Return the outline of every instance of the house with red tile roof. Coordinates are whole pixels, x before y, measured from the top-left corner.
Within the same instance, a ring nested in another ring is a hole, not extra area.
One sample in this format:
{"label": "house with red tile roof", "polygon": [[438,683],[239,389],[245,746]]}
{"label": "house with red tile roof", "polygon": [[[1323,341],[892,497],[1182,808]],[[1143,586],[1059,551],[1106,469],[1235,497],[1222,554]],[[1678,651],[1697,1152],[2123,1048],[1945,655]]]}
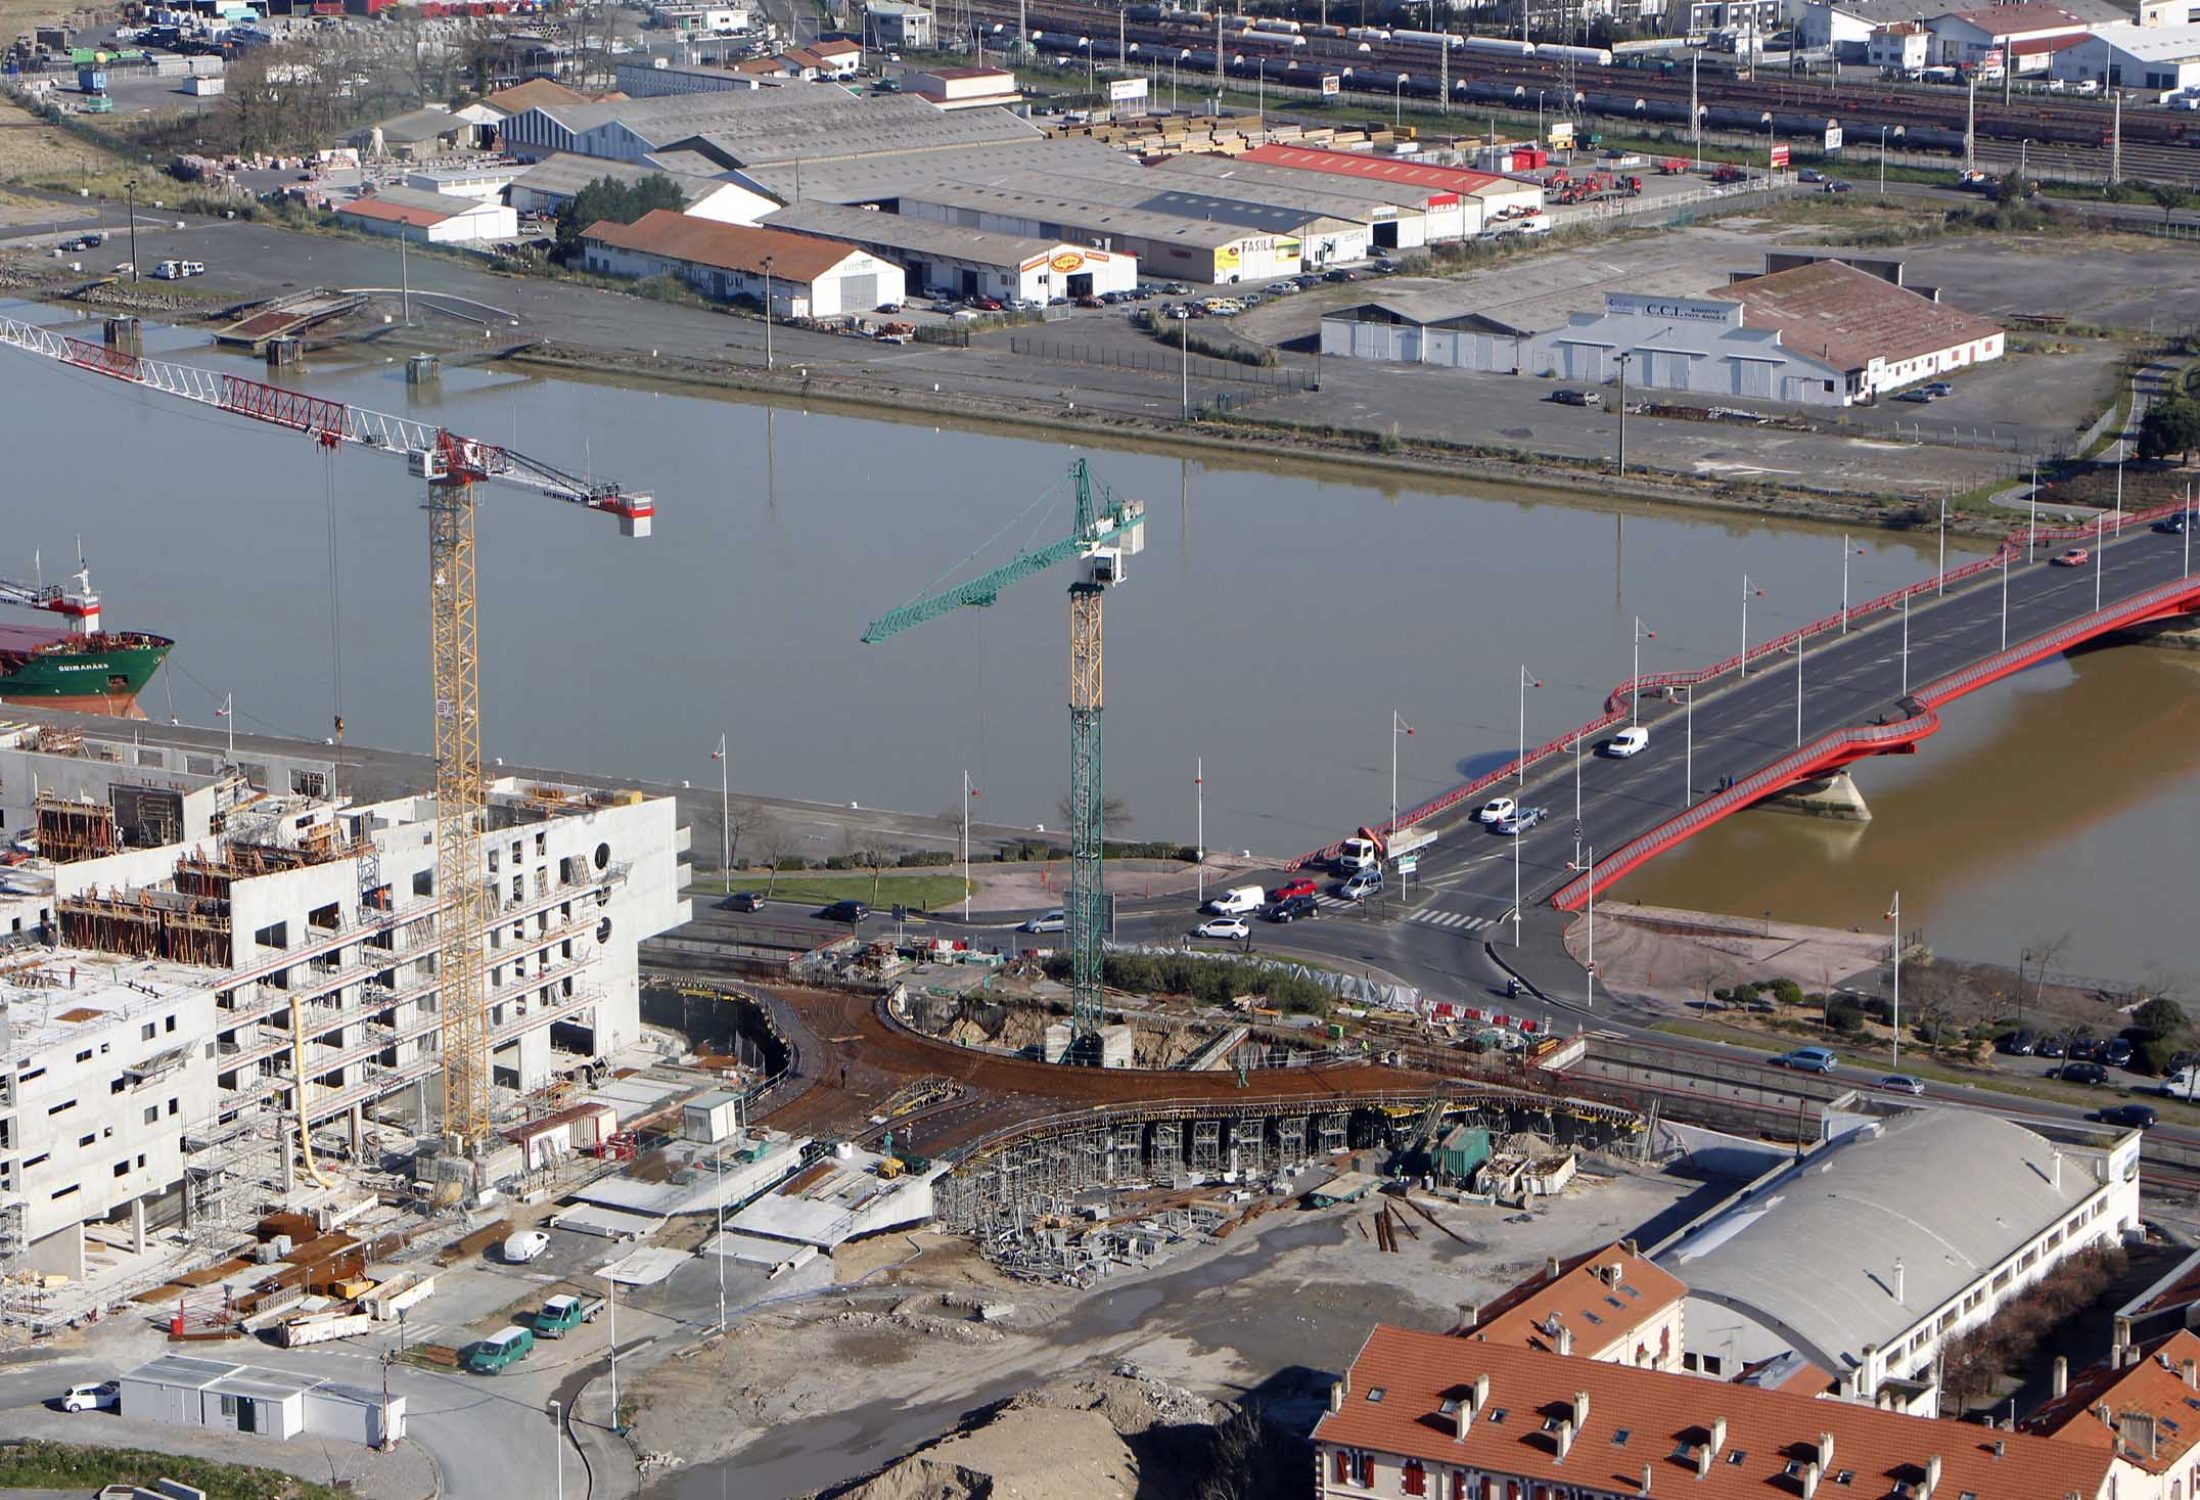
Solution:
{"label": "house with red tile roof", "polygon": [[1541,1274],[1524,1281],[1477,1311],[1460,1335],[1470,1339],[1672,1371],[1680,1370],[1684,1343],[1683,1310],[1688,1288],[1677,1278],[1639,1254],[1631,1241],[1623,1241],[1562,1261],[1554,1256]]}
{"label": "house with red tile roof", "polygon": [[2112,1488],[2113,1453],[2105,1446],[1936,1420],[1784,1390],[1711,1382],[1692,1376],[1453,1336],[1377,1326],[1331,1391],[1329,1409],[1314,1429],[1317,1500],[1414,1495],[1436,1500],[1606,1500],[1677,1496],[1692,1500],[2076,1500],[2129,1500]]}
{"label": "house with red tile roof", "polygon": [[905,274],[899,266],[843,242],[778,229],[746,227],[697,218],[661,208],[628,225],[599,220],[581,235],[585,268],[599,274],[644,278],[671,274],[713,299],[769,298],[774,318],[866,315],[884,304],[905,301]]}
{"label": "house with red tile roof", "polygon": [[2183,1500],[2200,1493],[2200,1334],[2181,1330],[2149,1346],[2119,1348],[2111,1361],[2082,1372],[2025,1423],[2026,1429],[2112,1456],[2111,1476],[2116,1500]]}

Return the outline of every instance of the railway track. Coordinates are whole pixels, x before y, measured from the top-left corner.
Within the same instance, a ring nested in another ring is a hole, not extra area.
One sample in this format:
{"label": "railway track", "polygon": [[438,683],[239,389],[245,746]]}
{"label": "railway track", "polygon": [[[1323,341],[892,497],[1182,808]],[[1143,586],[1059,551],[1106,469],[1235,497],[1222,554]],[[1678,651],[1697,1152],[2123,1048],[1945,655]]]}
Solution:
{"label": "railway track", "polygon": [[[1118,32],[1118,11],[1077,0],[1048,0],[1023,12],[1039,53],[1077,64],[1086,58],[1155,71],[1198,87],[1216,77],[1218,46],[1223,77],[1313,88],[1325,74],[1339,77],[1341,89],[1379,99],[1447,100],[1455,107],[1537,108],[1625,120],[1645,129],[1687,130],[1692,83],[1687,72],[1533,58],[1454,48],[1445,64],[1433,45],[1243,31],[1164,21],[1123,22]],[[1964,93],[1930,86],[1738,77],[1724,70],[1702,73],[1695,88],[1704,130],[1755,136],[1769,123],[1773,136],[1825,145],[1828,125],[1839,125],[1847,148],[1867,160],[1884,127],[1889,150],[1962,154],[1969,101]],[[2135,106],[2122,111],[2120,126],[2110,103],[2027,95],[1976,100],[1975,141],[2027,148],[2046,166],[2105,181],[2110,172],[2112,134],[2121,131],[2123,176],[2186,184],[2200,181],[2200,119]],[[973,7],[981,38],[994,47],[1016,33],[1018,11],[995,1]]]}

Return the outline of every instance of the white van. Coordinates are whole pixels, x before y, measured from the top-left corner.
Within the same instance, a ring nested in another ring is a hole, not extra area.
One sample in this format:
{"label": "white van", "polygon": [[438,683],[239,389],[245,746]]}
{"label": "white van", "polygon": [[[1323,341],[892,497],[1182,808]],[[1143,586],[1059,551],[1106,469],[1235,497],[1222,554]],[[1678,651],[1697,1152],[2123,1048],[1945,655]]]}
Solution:
{"label": "white van", "polygon": [[1265,905],[1265,893],[1260,885],[1247,885],[1224,890],[1208,902],[1208,909],[1219,915],[1242,915],[1260,910]]}

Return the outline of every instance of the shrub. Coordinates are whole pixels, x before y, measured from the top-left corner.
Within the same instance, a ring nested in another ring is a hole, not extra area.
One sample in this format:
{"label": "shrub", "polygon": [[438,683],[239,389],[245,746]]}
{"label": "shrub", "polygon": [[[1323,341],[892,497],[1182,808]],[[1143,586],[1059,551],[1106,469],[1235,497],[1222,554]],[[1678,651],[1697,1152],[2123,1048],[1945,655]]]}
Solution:
{"label": "shrub", "polygon": [[1851,997],[1842,996],[1830,1001],[1825,1010],[1825,1023],[1830,1029],[1845,1033],[1855,1033],[1863,1030],[1864,1020],[1863,1007]]}
{"label": "shrub", "polygon": [[1782,978],[1773,982],[1771,987],[1774,998],[1782,1005],[1798,1006],[1804,1003],[1805,997],[1800,985],[1791,978]]}
{"label": "shrub", "polygon": [[945,850],[917,851],[902,854],[896,861],[897,866],[905,868],[947,866],[955,863],[955,853]]}
{"label": "shrub", "polygon": [[2172,1070],[2174,1060],[2181,1050],[2180,1043],[2175,1037],[2155,1036],[2143,1042],[2137,1050],[2136,1061],[2143,1071],[2157,1075],[2166,1074]]}

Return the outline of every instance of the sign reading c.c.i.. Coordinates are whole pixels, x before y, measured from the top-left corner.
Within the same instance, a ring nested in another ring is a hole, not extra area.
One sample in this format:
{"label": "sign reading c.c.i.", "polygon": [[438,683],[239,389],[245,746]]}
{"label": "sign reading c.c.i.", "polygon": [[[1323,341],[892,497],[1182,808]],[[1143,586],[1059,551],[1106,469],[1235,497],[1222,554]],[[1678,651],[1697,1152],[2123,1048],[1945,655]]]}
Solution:
{"label": "sign reading c.c.i.", "polygon": [[1068,274],[1078,271],[1085,263],[1085,255],[1077,250],[1065,250],[1056,254],[1050,263],[1051,270],[1058,274]]}

